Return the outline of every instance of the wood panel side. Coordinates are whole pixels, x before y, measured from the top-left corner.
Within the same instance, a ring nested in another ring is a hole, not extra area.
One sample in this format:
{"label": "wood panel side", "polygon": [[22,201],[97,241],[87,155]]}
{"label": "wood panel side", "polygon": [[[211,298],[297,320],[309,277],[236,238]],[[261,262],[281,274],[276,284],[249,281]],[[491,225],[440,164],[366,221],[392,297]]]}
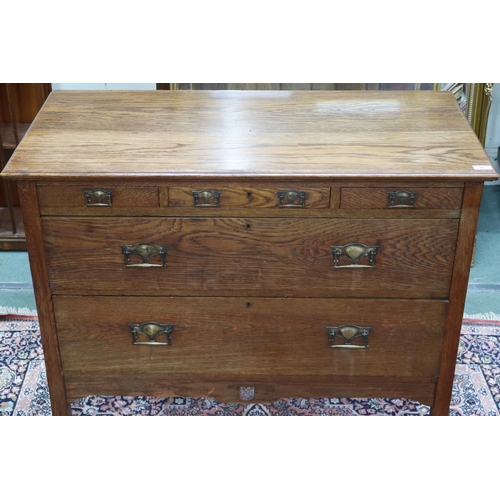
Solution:
{"label": "wood panel side", "polygon": [[483,183],[466,183],[463,201],[462,215],[460,220],[456,252],[452,274],[451,287],[441,365],[433,408],[433,415],[447,416],[449,412],[456,362],[469,275],[483,187]]}
{"label": "wood panel side", "polygon": [[36,303],[39,321],[52,409],[53,415],[67,415],[68,411],[65,390],[65,386],[60,356],[50,289],[49,285],[42,230],[35,182],[20,181],[18,185],[20,199],[23,212],[23,217],[26,236],[26,241],[34,287]]}

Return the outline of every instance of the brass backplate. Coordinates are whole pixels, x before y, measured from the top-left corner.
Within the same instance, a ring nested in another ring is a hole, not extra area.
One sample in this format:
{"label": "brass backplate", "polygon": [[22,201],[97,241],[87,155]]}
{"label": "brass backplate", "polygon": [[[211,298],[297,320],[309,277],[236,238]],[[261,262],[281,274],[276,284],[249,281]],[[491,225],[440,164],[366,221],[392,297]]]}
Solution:
{"label": "brass backplate", "polygon": [[[334,326],[327,326],[328,339],[331,347],[338,348],[353,348],[357,349],[362,348],[368,348],[368,338],[373,327],[362,327],[350,324],[344,324],[346,325]],[[360,337],[362,344],[354,344],[351,342]],[[337,339],[341,339],[339,344]]]}
{"label": "brass backplate", "polygon": [[[134,345],[171,345],[172,341],[173,324],[162,324],[154,322],[145,322],[147,323],[129,324],[130,329]],[[141,340],[141,338],[145,338],[147,340]],[[162,338],[165,340],[158,340]]]}
{"label": "brass backplate", "polygon": [[192,191],[194,202],[194,207],[220,207],[220,191],[202,190],[200,191]]}
{"label": "brass backplate", "polygon": [[305,204],[306,192],[304,191],[289,190],[287,191],[278,191],[277,194],[279,198],[279,207],[286,208],[305,208]]}
{"label": "brass backplate", "polygon": [[404,191],[397,191],[395,192],[389,192],[388,194],[389,204],[389,208],[415,208],[416,199],[418,192]]}
{"label": "brass backplate", "polygon": [[[379,246],[370,246],[358,243],[353,243],[341,246],[331,246],[334,263],[334,268],[366,268],[375,267],[375,258],[379,248]],[[344,264],[341,262],[347,262]]]}
{"label": "brass backplate", "polygon": [[[122,249],[122,252],[125,258],[125,267],[166,267],[166,263],[167,245],[157,245],[150,243],[137,243],[130,245],[120,245]],[[159,258],[159,263],[153,263],[149,261],[158,255]],[[135,262],[137,258],[139,262]],[[132,260],[133,256],[134,258],[134,262]]]}
{"label": "brass backplate", "polygon": [[90,207],[94,206],[105,207],[112,207],[112,191],[103,189],[94,189],[92,190],[85,190],[84,193],[85,198],[86,206]]}

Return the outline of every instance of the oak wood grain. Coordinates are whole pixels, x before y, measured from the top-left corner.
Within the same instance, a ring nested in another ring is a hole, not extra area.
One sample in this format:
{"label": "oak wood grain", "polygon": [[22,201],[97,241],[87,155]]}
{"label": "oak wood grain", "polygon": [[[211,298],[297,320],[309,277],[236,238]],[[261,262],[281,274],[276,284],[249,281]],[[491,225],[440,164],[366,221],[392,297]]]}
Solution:
{"label": "oak wood grain", "polygon": [[405,191],[416,192],[415,204],[412,210],[446,209],[451,210],[455,210],[460,209],[462,201],[463,192],[463,188],[438,188],[407,186],[388,186],[381,188],[341,188],[341,202],[340,207],[343,209],[364,209],[369,210],[373,209],[404,210],[389,207],[389,192]]}
{"label": "oak wood grain", "polygon": [[[419,377],[436,378],[438,374],[447,305],[446,301],[394,300],[298,299],[194,297],[189,298],[155,297],[82,297],[56,296],[54,304],[64,372],[98,372],[108,378],[147,372],[151,378],[168,378],[168,374],[274,375],[360,377],[368,376],[389,377]],[[330,348],[326,327],[344,324],[372,327],[368,349]],[[174,324],[171,345],[133,345],[129,324],[152,322]]]}
{"label": "oak wood grain", "polygon": [[169,191],[168,187],[159,187],[159,206],[162,207],[168,207],[169,205]]}
{"label": "oak wood grain", "polygon": [[406,398],[431,406],[435,389],[435,378],[411,377],[311,376],[254,375],[236,376],[228,377],[222,374],[210,375],[169,374],[168,378],[154,377],[147,373],[130,374],[121,372],[119,376],[97,372],[80,372],[66,372],[68,399],[70,400],[91,395],[110,394],[118,394],[127,396],[190,397],[210,397],[226,403],[243,403],[239,396],[239,387],[255,387],[255,397],[250,403],[269,403],[285,397],[310,398]]}
{"label": "oak wood grain", "polygon": [[80,207],[86,210],[86,214],[91,214],[97,210],[104,211],[111,207],[86,207],[86,201],[84,193],[86,190],[101,189],[112,191],[112,206],[117,208],[122,207],[159,207],[159,202],[158,187],[143,187],[139,186],[129,187],[116,186],[115,184],[106,183],[105,185],[88,183],[83,185],[76,186],[63,184],[49,185],[39,185],[37,189],[40,207],[42,208],[49,207]]}
{"label": "oak wood grain", "polygon": [[[278,91],[274,92],[228,91],[156,92],[54,91],[50,96],[3,174],[13,178],[77,179],[89,176],[183,178],[246,179],[285,178],[289,180],[307,177],[319,179],[360,178],[375,176],[380,178],[490,180],[498,177],[453,96],[445,92],[327,92]],[[474,170],[473,164],[489,165],[491,170]]]}
{"label": "oak wood grain", "polygon": [[49,385],[50,398],[53,415],[66,415],[68,411],[58,341],[55,324],[52,300],[47,277],[47,270],[43,242],[42,230],[35,183],[31,182],[21,181],[18,186],[26,236],[26,244],[29,256],[30,266],[33,282],[39,323],[46,367],[47,380]]}
{"label": "oak wood grain", "polygon": [[[435,92],[55,92],[48,100],[5,170],[5,178],[22,179],[23,208],[54,413],[64,415],[69,400],[90,394],[207,396],[237,402],[239,386],[256,386],[256,401],[272,401],[280,397],[407,397],[433,406],[434,415],[448,412],[468,274],[483,180],[496,179],[494,170],[473,169],[474,164],[492,166],[451,94]],[[375,268],[335,269],[330,246],[352,243],[379,246]],[[167,246],[166,268],[126,268],[120,245],[146,242]],[[373,327],[368,349],[332,349],[328,344],[326,327],[347,323]],[[171,346],[134,346],[128,324],[149,321],[174,324]],[[86,208],[81,195],[82,186],[116,189],[113,207]],[[395,188],[419,191],[416,209],[386,209],[387,192]],[[276,208],[276,190],[308,190],[307,209]],[[193,208],[192,191],[199,188],[225,190],[221,208]]]}
{"label": "oak wood grain", "polygon": [[[302,210],[295,208],[282,208],[278,210],[263,208],[234,208],[227,209],[223,208],[193,207],[117,207],[113,206],[100,210],[90,210],[86,207],[41,207],[41,214],[47,216],[71,216],[114,217],[118,216],[129,217],[190,217],[199,218],[200,216],[222,218],[246,217],[273,218],[277,216],[291,218],[307,218],[360,219],[460,219],[460,210],[389,210],[385,209],[379,210],[374,209],[370,210],[344,209],[333,210],[315,209]],[[168,191],[160,190],[160,197]]]}
{"label": "oak wood grain", "polygon": [[[52,292],[57,294],[132,295],[173,295],[253,295],[315,297],[378,297],[447,298],[448,294],[458,225],[458,220],[413,220],[411,225],[399,220],[349,220],[273,218],[214,219],[199,218],[43,218],[43,227],[46,253]],[[334,268],[331,245],[344,245],[353,243],[379,246],[375,268],[346,269]],[[167,246],[167,267],[137,268],[125,267],[120,244],[128,245],[142,242]]]}
{"label": "oak wood grain", "polygon": [[[330,188],[326,186],[321,188],[308,186],[307,184],[290,186],[282,185],[266,188],[256,185],[239,186],[235,187],[218,184],[210,184],[202,183],[198,185],[194,184],[189,187],[173,187],[169,188],[169,206],[174,207],[193,207],[193,191],[208,190],[220,192],[220,208],[238,207],[241,208],[277,208],[284,209],[279,204],[278,191],[284,191],[293,190],[305,192],[305,209],[321,209],[329,208]],[[294,211],[301,209],[293,207]]]}
{"label": "oak wood grain", "polygon": [[462,212],[459,229],[455,262],[453,269],[450,296],[450,305],[447,316],[446,328],[439,379],[437,384],[435,400],[432,411],[434,415],[445,416],[449,414],[456,360],[460,338],[460,334],[464,309],[471,263],[483,186],[481,183],[466,183],[465,188]]}
{"label": "oak wood grain", "polygon": [[338,210],[340,208],[341,194],[341,188],[336,186],[335,186],[331,188],[330,205],[330,209],[334,210]]}

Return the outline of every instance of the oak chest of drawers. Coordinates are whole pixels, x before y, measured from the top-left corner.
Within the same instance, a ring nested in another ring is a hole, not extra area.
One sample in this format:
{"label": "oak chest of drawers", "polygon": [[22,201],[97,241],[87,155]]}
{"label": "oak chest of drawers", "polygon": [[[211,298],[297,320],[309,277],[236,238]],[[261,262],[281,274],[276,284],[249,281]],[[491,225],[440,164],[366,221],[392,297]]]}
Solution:
{"label": "oak chest of drawers", "polygon": [[428,404],[437,416],[448,413],[465,296],[483,182],[498,177],[450,93],[433,92],[53,92],[2,175],[18,182],[54,414],[65,414],[72,399],[93,394],[210,396],[222,401],[272,401],[282,397],[405,397]]}

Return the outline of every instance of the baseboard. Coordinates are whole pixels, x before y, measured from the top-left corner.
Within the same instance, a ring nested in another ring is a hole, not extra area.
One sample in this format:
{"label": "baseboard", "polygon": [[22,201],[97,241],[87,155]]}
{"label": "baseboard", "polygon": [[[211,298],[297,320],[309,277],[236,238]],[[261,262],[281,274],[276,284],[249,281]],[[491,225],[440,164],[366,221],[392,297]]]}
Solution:
{"label": "baseboard", "polygon": [[0,315],[4,315],[25,316],[31,316],[29,317],[37,316],[37,311],[35,310],[24,307],[25,308],[6,307],[0,306]]}
{"label": "baseboard", "polygon": [[471,315],[465,314],[463,315],[464,319],[478,319],[491,320],[500,321],[500,315],[498,314],[493,313],[489,313],[479,314],[475,314]]}

